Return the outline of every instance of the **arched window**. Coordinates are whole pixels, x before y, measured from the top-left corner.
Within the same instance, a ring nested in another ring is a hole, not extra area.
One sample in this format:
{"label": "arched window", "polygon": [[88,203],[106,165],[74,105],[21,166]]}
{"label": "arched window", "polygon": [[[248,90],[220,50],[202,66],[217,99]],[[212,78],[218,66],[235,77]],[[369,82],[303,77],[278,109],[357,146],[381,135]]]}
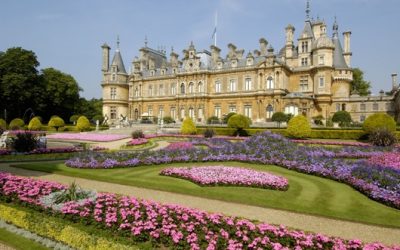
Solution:
{"label": "arched window", "polygon": [[272,77],[270,75],[267,79],[266,86],[267,89],[274,89],[274,81]]}
{"label": "arched window", "polygon": [[137,87],[135,89],[135,97],[138,97],[139,95],[139,91]]}
{"label": "arched window", "polygon": [[221,82],[220,81],[216,81],[215,84],[215,91],[216,93],[220,93],[221,91]]}
{"label": "arched window", "polygon": [[176,95],[176,85],[177,84],[173,83],[171,85],[171,95]]}
{"label": "arched window", "polygon": [[161,83],[161,85],[159,85],[159,96],[165,95],[164,94],[164,87]]}
{"label": "arched window", "polygon": [[193,82],[190,82],[189,85],[189,93],[194,93],[194,86]]}
{"label": "arched window", "polygon": [[266,108],[266,117],[267,119],[271,119],[274,112],[274,109],[272,105],[270,103]]}
{"label": "arched window", "polygon": [[194,109],[195,108],[191,107],[189,109],[189,117],[193,120],[194,120],[195,112],[194,114]]}
{"label": "arched window", "polygon": [[201,82],[199,82],[198,85],[198,91],[199,93],[203,93],[204,91],[203,83]]}
{"label": "arched window", "polygon": [[153,94],[153,89],[152,85],[150,85],[148,91],[148,96],[152,96]]}
{"label": "arched window", "polygon": [[185,94],[185,84],[183,83],[182,82],[180,87],[181,91],[181,94]]}
{"label": "arched window", "polygon": [[294,116],[298,115],[299,110],[298,107],[292,104],[293,105],[289,105],[285,107],[285,113],[288,114],[292,114]]}

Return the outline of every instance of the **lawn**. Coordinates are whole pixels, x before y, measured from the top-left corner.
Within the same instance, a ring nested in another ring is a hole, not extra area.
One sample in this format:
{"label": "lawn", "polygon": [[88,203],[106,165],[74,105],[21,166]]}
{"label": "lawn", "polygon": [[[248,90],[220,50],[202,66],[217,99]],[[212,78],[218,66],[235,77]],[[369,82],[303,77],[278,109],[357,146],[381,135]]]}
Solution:
{"label": "lawn", "polygon": [[59,153],[39,154],[32,154],[24,155],[26,154],[14,155],[1,155],[0,158],[0,162],[11,162],[32,161],[46,161],[59,160],[63,160],[68,159],[72,157],[77,153],[75,152],[69,152],[67,153]]}
{"label": "lawn", "polygon": [[34,241],[8,231],[6,229],[0,228],[0,242],[6,245],[16,249],[18,250],[22,250],[27,249],[27,246],[29,246],[29,249],[34,250],[45,250],[50,249]]}
{"label": "lawn", "polygon": [[188,164],[180,163],[166,165],[146,166],[131,168],[107,169],[82,169],[68,168],[64,164],[44,163],[18,165],[18,167],[29,169],[108,182],[141,187],[178,193],[263,207],[274,208],[322,216],[384,226],[400,228],[400,211],[396,209],[383,205],[370,199],[347,185],[327,179],[300,173],[275,166],[240,163],[236,162],[220,163],[190,163],[190,166],[224,165],[246,167],[268,172],[287,178],[289,182],[289,191],[279,191],[255,188],[239,187],[201,187],[189,181],[165,176],[160,176],[159,172],[164,168],[176,166],[188,166]]}

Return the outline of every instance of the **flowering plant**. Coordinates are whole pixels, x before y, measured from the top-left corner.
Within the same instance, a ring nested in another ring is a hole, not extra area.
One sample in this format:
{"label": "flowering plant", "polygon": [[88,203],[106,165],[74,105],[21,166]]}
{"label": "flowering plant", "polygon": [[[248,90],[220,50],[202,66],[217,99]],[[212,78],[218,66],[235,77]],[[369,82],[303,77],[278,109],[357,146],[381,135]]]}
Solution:
{"label": "flowering plant", "polygon": [[128,135],[110,134],[89,133],[54,133],[56,134],[51,134],[47,135],[47,138],[52,139],[74,140],[87,141],[106,142],[118,140],[130,137]]}
{"label": "flowering plant", "polygon": [[126,144],[129,146],[133,146],[146,144],[148,141],[148,139],[144,138],[135,138],[137,139],[133,139]]}

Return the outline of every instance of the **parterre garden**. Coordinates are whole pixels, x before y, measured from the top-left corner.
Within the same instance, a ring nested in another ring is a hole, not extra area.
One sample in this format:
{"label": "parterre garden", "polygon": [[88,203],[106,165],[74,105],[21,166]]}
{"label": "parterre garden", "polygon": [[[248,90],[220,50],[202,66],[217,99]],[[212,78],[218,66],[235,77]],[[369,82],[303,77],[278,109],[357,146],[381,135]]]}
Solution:
{"label": "parterre garden", "polygon": [[[231,137],[172,135],[150,136],[136,133],[127,147],[140,147],[138,151],[80,151],[63,163],[29,164],[17,166],[23,168],[36,170],[167,191],[264,207],[269,207],[396,228],[400,228],[400,188],[399,147],[377,147],[367,143],[339,142],[339,143],[299,140],[294,141],[270,132],[263,132],[247,138]],[[399,246],[385,246],[379,243],[364,243],[359,240],[346,240],[258,222],[171,205],[167,205],[109,193],[98,193],[94,195],[73,185],[68,186],[1,173],[0,178],[1,219],[12,223],[21,228],[63,243],[65,248],[70,247],[82,249],[123,249],[132,247],[145,248],[200,249],[400,249]],[[158,150],[147,150],[157,140],[170,141],[168,147]],[[43,227],[38,218],[44,214],[48,225]],[[377,141],[386,143],[388,138],[383,135]],[[76,237],[82,240],[71,240]]]}

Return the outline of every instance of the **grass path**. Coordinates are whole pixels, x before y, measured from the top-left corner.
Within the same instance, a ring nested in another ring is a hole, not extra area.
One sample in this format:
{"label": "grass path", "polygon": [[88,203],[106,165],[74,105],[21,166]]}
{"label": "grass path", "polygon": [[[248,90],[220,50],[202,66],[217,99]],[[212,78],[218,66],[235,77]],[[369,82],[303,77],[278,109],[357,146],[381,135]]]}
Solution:
{"label": "grass path", "polygon": [[[222,213],[275,224],[282,224],[293,228],[322,233],[327,235],[336,236],[348,239],[360,239],[366,242],[380,241],[386,244],[400,244],[400,228],[390,228],[332,219],[324,217],[310,215],[269,208],[265,208],[254,206],[210,199],[156,190],[93,180],[93,178],[86,179],[28,170],[24,169],[10,167],[5,164],[0,164],[0,170],[5,171],[24,176],[34,176],[32,177],[68,184],[75,180],[81,187],[133,196],[140,198],[152,200],[163,203],[176,204],[208,211]],[[147,169],[142,169],[142,176],[151,175]],[[315,188],[311,182],[309,188]],[[360,212],[364,209],[361,205],[359,208]],[[112,177],[111,172],[108,173],[109,178]],[[159,181],[153,179],[153,184]],[[175,182],[183,181],[185,180],[174,180]],[[228,186],[223,189],[230,189]],[[253,188],[251,192],[256,191]],[[330,195],[325,193],[322,195]],[[283,204],[286,201],[282,200]],[[251,196],[245,198],[251,198]]]}

